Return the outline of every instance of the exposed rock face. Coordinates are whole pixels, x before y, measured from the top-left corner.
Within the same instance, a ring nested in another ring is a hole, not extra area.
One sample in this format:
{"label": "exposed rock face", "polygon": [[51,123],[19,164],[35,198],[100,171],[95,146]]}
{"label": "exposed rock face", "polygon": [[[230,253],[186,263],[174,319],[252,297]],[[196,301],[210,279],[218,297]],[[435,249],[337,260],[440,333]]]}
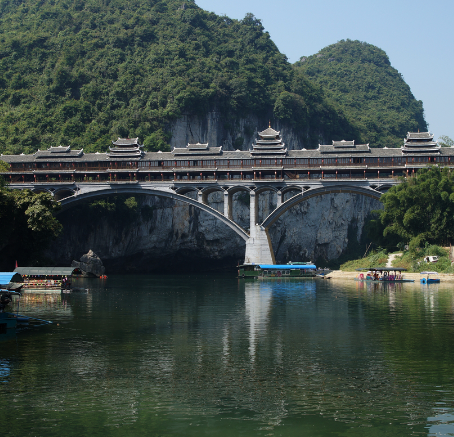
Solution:
{"label": "exposed rock face", "polygon": [[[257,131],[265,129],[268,120],[252,115],[245,118],[238,119],[234,126],[226,125],[222,115],[218,112],[212,111],[202,116],[190,115],[184,115],[174,121],[169,127],[172,137],[170,141],[171,147],[184,147],[186,144],[200,142],[218,146],[222,145],[223,150],[249,150],[257,135]],[[305,134],[301,132],[296,132],[293,128],[278,120],[273,123],[274,130],[281,131],[281,136],[284,140],[288,150],[301,149],[308,146],[307,138]]]}
{"label": "exposed rock face", "polygon": [[100,258],[90,249],[88,253],[85,254],[80,258],[80,262],[73,260],[70,266],[78,268],[82,270],[83,275],[88,276],[94,276],[98,277],[104,275],[105,271],[105,268]]}
{"label": "exposed rock face", "polygon": [[[222,266],[231,267],[244,260],[245,241],[232,230],[212,216],[192,206],[166,198],[144,197],[140,206],[143,210],[145,206],[151,214],[138,214],[137,219],[130,223],[120,224],[101,218],[96,222],[76,223],[70,220],[71,215],[67,215],[63,222],[64,230],[51,256],[67,262],[86,252],[88,248],[93,248],[103,259],[109,273],[113,270],[119,272],[190,272],[195,269],[206,271],[212,266]],[[355,229],[354,239],[360,240],[366,218],[370,211],[381,208],[380,202],[365,196],[347,194],[329,194],[313,198],[294,207],[282,216],[269,230],[277,262],[313,260],[318,258],[335,259],[345,251],[352,235],[349,229]],[[233,198],[233,220],[247,230],[249,226],[249,199],[240,193]],[[275,208],[276,198],[270,194],[259,196],[259,218],[263,219]],[[208,197],[209,205],[223,212],[222,194],[214,193]]]}

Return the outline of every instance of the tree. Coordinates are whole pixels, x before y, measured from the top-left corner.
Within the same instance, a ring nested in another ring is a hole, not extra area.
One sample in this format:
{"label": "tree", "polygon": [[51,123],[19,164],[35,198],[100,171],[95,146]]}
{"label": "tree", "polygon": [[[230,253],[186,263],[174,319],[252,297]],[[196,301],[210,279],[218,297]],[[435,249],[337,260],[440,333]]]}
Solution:
{"label": "tree", "polygon": [[[9,171],[9,165],[5,162],[1,160],[0,161],[0,172],[5,172]],[[0,177],[1,179],[1,175]]]}
{"label": "tree", "polygon": [[438,142],[441,146],[442,147],[453,147],[454,145],[454,140],[449,137],[450,136],[443,135],[441,137],[440,135]]}
{"label": "tree", "polygon": [[49,193],[42,193],[36,194],[29,190],[11,190],[0,186],[0,266],[11,269],[13,260],[17,260],[22,264],[28,264],[37,260],[53,239],[57,237],[62,230],[62,226],[53,214],[60,208]]}
{"label": "tree", "polygon": [[454,177],[448,168],[440,169],[435,166],[428,169],[420,169],[416,176],[405,180],[400,184],[391,188],[388,192],[382,195],[381,200],[384,206],[384,210],[380,214],[381,223],[385,226],[383,235],[395,234],[400,241],[406,243],[419,240],[418,245],[428,242],[434,244],[441,244],[450,242],[454,240]]}

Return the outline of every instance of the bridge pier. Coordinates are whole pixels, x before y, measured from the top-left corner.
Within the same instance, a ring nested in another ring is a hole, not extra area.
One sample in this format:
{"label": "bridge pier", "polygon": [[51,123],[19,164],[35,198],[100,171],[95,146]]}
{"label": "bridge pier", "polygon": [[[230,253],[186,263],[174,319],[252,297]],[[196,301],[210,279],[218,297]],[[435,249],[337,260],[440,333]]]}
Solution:
{"label": "bridge pier", "polygon": [[246,243],[245,264],[275,264],[275,259],[270,238],[267,229],[257,223],[258,213],[258,196],[254,191],[250,191],[250,227],[249,231],[250,236]]}
{"label": "bridge pier", "polygon": [[232,196],[227,192],[229,191],[224,191],[224,216],[230,220],[234,219],[233,218],[232,213]]}
{"label": "bridge pier", "polygon": [[250,194],[250,228],[249,226],[250,232],[250,237],[254,238],[255,237],[255,233],[257,221],[258,213],[258,197],[254,191],[251,191]]}
{"label": "bridge pier", "polygon": [[277,191],[276,193],[277,197],[276,208],[278,208],[282,205],[283,197],[282,193],[281,191]]}
{"label": "bridge pier", "polygon": [[246,241],[245,264],[275,264],[275,259],[271,241],[267,229],[259,225],[254,225],[253,229],[251,229],[251,237]]}

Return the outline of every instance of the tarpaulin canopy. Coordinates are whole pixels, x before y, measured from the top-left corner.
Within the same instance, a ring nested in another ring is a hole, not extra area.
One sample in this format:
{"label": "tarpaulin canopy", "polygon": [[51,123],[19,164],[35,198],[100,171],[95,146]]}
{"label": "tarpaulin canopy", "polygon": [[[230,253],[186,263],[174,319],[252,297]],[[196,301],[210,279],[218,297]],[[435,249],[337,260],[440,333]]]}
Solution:
{"label": "tarpaulin canopy", "polygon": [[259,264],[259,267],[262,269],[283,270],[307,269],[316,269],[316,266],[311,264],[306,264],[302,265],[298,264],[288,265],[269,265]]}
{"label": "tarpaulin canopy", "polygon": [[1,286],[6,289],[6,285],[12,282],[22,282],[22,278],[20,273],[16,272],[0,272],[0,286]]}
{"label": "tarpaulin canopy", "polygon": [[73,267],[18,267],[14,270],[21,275],[34,276],[70,276],[78,269]]}

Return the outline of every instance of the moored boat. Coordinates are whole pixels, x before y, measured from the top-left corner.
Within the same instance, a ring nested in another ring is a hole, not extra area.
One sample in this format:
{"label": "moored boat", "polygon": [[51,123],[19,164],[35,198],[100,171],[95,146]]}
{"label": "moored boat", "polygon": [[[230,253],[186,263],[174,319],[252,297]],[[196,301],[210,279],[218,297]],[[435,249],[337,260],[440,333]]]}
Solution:
{"label": "moored boat", "polygon": [[12,291],[5,289],[0,289],[0,335],[5,335],[11,332],[16,329],[17,325],[17,318],[13,315],[4,311],[7,305],[11,303],[14,295],[20,295],[20,293]]}
{"label": "moored boat", "polygon": [[406,279],[402,273],[403,271],[407,271],[407,269],[395,267],[371,267],[367,268],[356,269],[360,272],[355,279],[356,281],[365,282],[379,282],[394,283],[415,282],[411,279]]}
{"label": "moored boat", "polygon": [[23,292],[36,292],[40,293],[51,292],[59,292],[71,290],[71,280],[72,276],[80,271],[80,269],[72,267],[18,267],[14,270],[21,275],[23,279]]}
{"label": "moored boat", "polygon": [[440,283],[440,279],[438,278],[431,278],[430,275],[438,275],[438,272],[429,271],[425,271],[420,273],[422,275],[427,275],[427,277],[424,277],[420,279],[420,283],[424,284],[439,283]]}
{"label": "moored boat", "polygon": [[239,266],[238,275],[241,278],[249,279],[288,278],[312,278],[316,276],[316,266],[310,262],[309,263],[299,262],[290,262],[287,264],[276,265],[268,264],[245,264]]}

